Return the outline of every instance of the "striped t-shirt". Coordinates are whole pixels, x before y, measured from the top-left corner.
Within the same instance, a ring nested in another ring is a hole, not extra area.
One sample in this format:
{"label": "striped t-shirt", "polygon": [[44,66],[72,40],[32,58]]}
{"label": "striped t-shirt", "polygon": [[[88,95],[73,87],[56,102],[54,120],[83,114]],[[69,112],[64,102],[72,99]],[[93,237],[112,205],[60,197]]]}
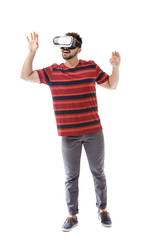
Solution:
{"label": "striped t-shirt", "polygon": [[101,84],[108,80],[109,75],[102,71],[100,67],[93,61],[89,61],[79,60],[78,65],[74,68],[69,68],[63,63],[59,65],[57,64],[38,70],[37,71],[41,83],[48,85],[50,88],[53,100],[53,106],[55,114],[58,133],[59,136],[65,136],[80,135],[84,134],[98,131],[102,129],[102,127],[99,116],[98,111],[96,92],[96,83]]}

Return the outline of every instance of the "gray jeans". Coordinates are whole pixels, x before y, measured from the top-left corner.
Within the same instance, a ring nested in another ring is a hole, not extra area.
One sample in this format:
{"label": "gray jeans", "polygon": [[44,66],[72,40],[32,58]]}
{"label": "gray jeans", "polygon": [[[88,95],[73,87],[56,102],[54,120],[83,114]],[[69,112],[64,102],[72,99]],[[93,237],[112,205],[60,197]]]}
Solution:
{"label": "gray jeans", "polygon": [[74,215],[79,212],[78,207],[78,183],[80,168],[80,161],[82,146],[83,145],[86,153],[89,164],[90,169],[93,176],[94,183],[96,196],[96,207],[100,209],[106,209],[107,199],[107,191],[106,180],[104,172],[104,141],[103,130],[99,130],[101,131],[81,135],[73,136],[62,136],[61,142],[62,144],[62,153],[64,162],[64,166],[66,175],[66,180],[65,184],[66,190],[66,199],[68,210],[70,215]]}

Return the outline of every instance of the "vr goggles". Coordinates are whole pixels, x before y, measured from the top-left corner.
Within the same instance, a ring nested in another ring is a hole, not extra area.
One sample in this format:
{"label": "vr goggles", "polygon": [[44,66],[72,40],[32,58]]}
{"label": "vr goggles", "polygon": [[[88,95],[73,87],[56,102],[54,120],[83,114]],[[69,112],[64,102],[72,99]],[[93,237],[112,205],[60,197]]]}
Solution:
{"label": "vr goggles", "polygon": [[62,48],[66,48],[75,49],[77,47],[81,48],[81,43],[80,43],[77,41],[71,36],[56,36],[53,40],[54,45],[59,47]]}

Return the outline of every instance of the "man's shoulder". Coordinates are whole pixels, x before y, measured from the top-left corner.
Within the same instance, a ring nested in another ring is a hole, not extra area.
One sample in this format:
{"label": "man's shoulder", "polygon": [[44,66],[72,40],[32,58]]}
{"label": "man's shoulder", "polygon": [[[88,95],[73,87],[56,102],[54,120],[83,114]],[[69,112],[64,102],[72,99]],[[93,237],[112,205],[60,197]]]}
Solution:
{"label": "man's shoulder", "polygon": [[59,64],[55,63],[52,65],[52,68],[54,68],[58,69],[62,67],[63,63]]}
{"label": "man's shoulder", "polygon": [[59,64],[55,63],[45,68],[44,69],[48,71],[53,71],[62,70],[63,68],[63,64]]}
{"label": "man's shoulder", "polygon": [[80,60],[82,66],[83,64],[83,66],[90,65],[96,65],[96,63],[92,60]]}

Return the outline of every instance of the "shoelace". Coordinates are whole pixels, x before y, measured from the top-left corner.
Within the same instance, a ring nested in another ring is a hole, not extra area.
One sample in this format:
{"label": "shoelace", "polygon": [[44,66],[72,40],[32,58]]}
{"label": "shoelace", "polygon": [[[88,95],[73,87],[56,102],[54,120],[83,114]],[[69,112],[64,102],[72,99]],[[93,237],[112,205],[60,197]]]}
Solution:
{"label": "shoelace", "polygon": [[74,224],[73,223],[73,218],[72,217],[68,217],[65,221],[64,224],[67,222]]}
{"label": "shoelace", "polygon": [[102,218],[105,220],[110,220],[109,213],[107,211],[105,212],[100,213],[102,214]]}

